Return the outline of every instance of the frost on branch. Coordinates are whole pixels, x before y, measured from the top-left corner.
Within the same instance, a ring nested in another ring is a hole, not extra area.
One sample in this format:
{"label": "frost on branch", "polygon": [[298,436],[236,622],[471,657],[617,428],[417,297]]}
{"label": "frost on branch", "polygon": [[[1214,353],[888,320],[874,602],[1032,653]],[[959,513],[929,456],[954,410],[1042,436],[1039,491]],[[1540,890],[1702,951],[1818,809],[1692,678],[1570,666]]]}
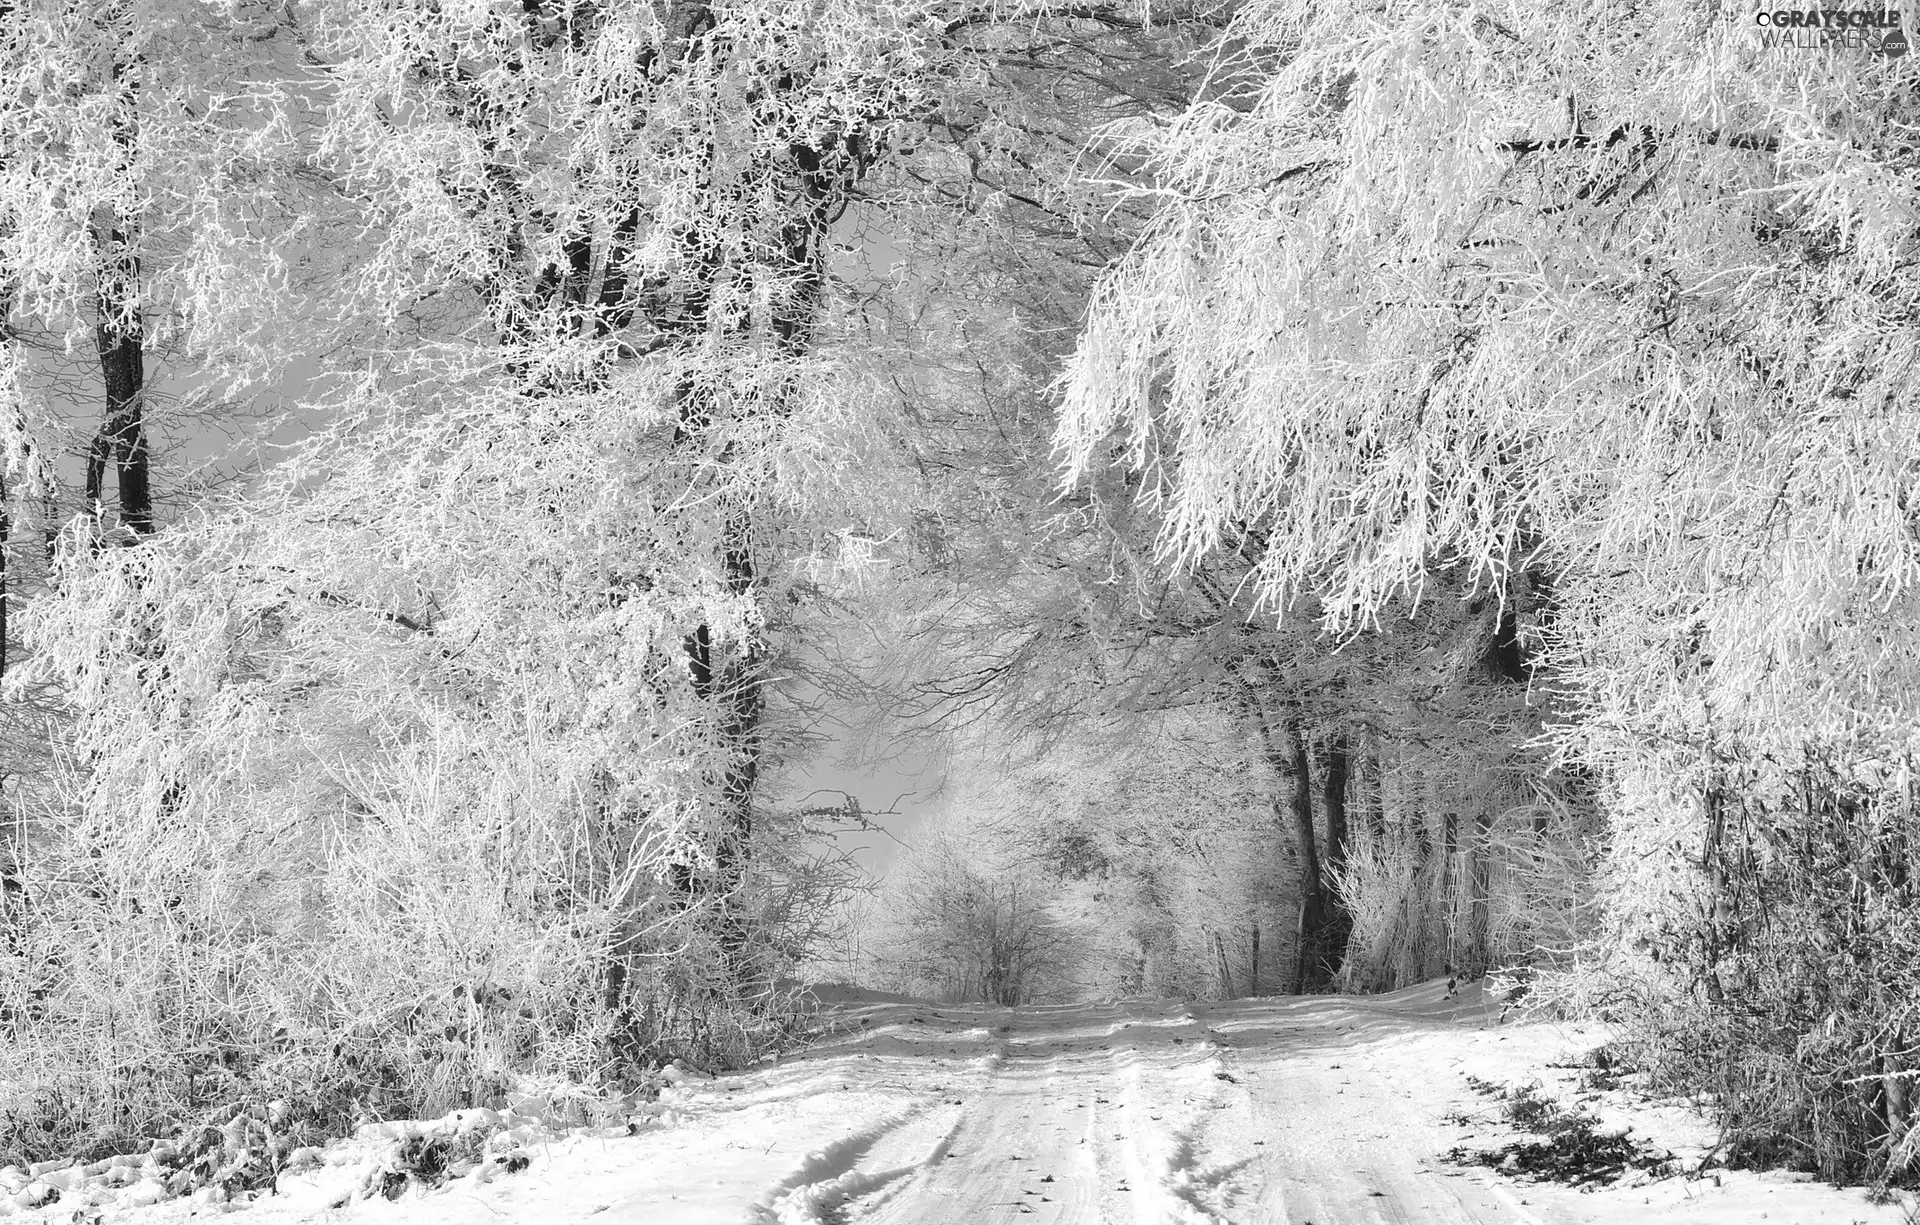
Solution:
{"label": "frost on branch", "polygon": [[[1907,134],[1917,115],[1910,65],[1845,48],[1805,55],[1759,45],[1749,12],[1661,3],[1626,16],[1579,5],[1395,6],[1364,13],[1280,2],[1249,5],[1237,18],[1246,53],[1225,69],[1226,94],[1190,109],[1155,145],[1157,214],[1146,237],[1105,277],[1068,373],[1061,441],[1076,474],[1122,448],[1164,519],[1163,549],[1186,564],[1259,538],[1254,581],[1275,610],[1315,601],[1330,628],[1363,625],[1444,567],[1461,567],[1488,588],[1523,570],[1550,581],[1555,596],[1539,659],[1568,712],[1554,735],[1562,759],[1594,772],[1607,799],[1605,974],[1590,996],[1665,1033],[1653,1048],[1679,1081],[1723,1093],[1731,1117],[1782,1119],[1824,1173],[1904,1172],[1914,945],[1870,915],[1912,906],[1913,599],[1920,544],[1911,524],[1920,442],[1912,319],[1916,209]],[[1815,968],[1792,931],[1837,950]],[[1868,930],[1881,954],[1842,961]]]}
{"label": "frost on branch", "polygon": [[[699,547],[713,502],[662,495],[695,487],[672,445],[671,411],[640,377],[600,391],[527,400],[501,366],[458,359],[397,397],[371,386],[244,505],[199,515],[140,548],[70,552],[58,595],[36,603],[28,625],[33,679],[59,681],[76,711],[76,754],[30,848],[34,947],[11,950],[4,987],[20,1094],[70,1093],[100,1067],[141,1078],[140,1104],[187,1114],[264,1085],[419,1113],[485,1099],[515,1073],[558,1073],[589,1080],[674,1049],[713,1061],[746,1055],[781,1018],[744,1007],[737,992],[778,970],[783,827],[767,823],[760,866],[725,895],[693,886],[716,869],[721,706],[693,683],[684,642],[696,624],[720,638],[748,633],[757,609],[729,588]],[[718,911],[755,931],[756,970],[716,942]],[[77,1142],[149,1122],[96,1107]]]}

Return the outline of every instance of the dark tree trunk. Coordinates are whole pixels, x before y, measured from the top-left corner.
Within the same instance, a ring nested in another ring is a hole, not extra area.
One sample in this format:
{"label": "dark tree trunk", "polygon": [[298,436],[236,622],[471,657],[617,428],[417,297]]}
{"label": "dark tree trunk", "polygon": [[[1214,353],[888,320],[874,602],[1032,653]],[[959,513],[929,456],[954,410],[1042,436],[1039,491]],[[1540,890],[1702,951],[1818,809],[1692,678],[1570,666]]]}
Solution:
{"label": "dark tree trunk", "polygon": [[106,418],[90,449],[86,477],[87,504],[99,515],[104,500],[106,471],[110,464],[116,468],[119,522],[139,537],[154,531],[149,458],[144,419],[144,358],[139,318],[131,300],[133,285],[138,275],[138,261],[124,251],[126,236],[117,228],[108,232],[104,244],[111,253],[111,270],[102,279],[98,305],[97,340],[106,398]]}
{"label": "dark tree trunk", "polygon": [[1351,759],[1346,740],[1336,737],[1328,745],[1324,770],[1321,778],[1323,807],[1326,817],[1326,870],[1330,879],[1344,866],[1348,849],[1347,791],[1351,773]]}
{"label": "dark tree trunk", "polygon": [[1256,922],[1251,928],[1249,995],[1257,997],[1260,993],[1259,988],[1260,948],[1261,935],[1259,926]]}
{"label": "dark tree trunk", "polygon": [[1352,915],[1334,882],[1347,860],[1349,840],[1347,801],[1352,762],[1348,742],[1337,735],[1328,745],[1324,769],[1321,777],[1322,807],[1326,822],[1326,850],[1322,864],[1322,927],[1320,956],[1328,979],[1338,972],[1353,925]]}
{"label": "dark tree trunk", "polygon": [[[1881,1058],[1884,1092],[1884,1109],[1886,1132],[1890,1148],[1897,1147],[1905,1138],[1912,1122],[1909,1083],[1900,1058],[1893,1054],[1883,1054]],[[1894,1046],[1900,1045],[1898,1032],[1891,1038]]]}
{"label": "dark tree trunk", "polygon": [[43,489],[39,514],[41,529],[42,561],[49,576],[57,576],[57,569],[59,530],[56,525],[60,522],[58,497],[52,482],[48,481]]}
{"label": "dark tree trunk", "polygon": [[1452,937],[1457,935],[1457,929],[1454,925],[1457,899],[1456,866],[1459,848],[1459,818],[1456,813],[1448,812],[1443,815],[1443,839],[1440,884],[1438,900],[1442,930],[1450,937],[1444,971],[1452,975],[1458,968],[1458,949],[1452,946]]}
{"label": "dark tree trunk", "polygon": [[0,475],[0,681],[5,677],[9,660],[9,645],[11,590],[9,569],[12,521],[9,493],[4,477]]}
{"label": "dark tree trunk", "polygon": [[1469,978],[1481,977],[1491,968],[1490,925],[1491,859],[1491,833],[1493,821],[1491,815],[1481,814],[1475,818],[1475,837],[1471,853],[1471,903],[1467,957],[1463,972]]}
{"label": "dark tree trunk", "polygon": [[1309,984],[1318,981],[1321,960],[1319,945],[1325,918],[1324,878],[1313,816],[1310,759],[1293,715],[1289,711],[1282,719],[1269,721],[1266,730],[1268,760],[1280,778],[1281,786],[1275,801],[1276,812],[1289,828],[1299,861],[1299,882],[1301,901],[1300,926],[1292,988],[1294,994],[1303,993]]}
{"label": "dark tree trunk", "polygon": [[1386,834],[1386,817],[1387,803],[1385,771],[1386,767],[1385,754],[1375,739],[1369,736],[1369,747],[1360,758],[1365,822],[1370,838],[1376,846],[1383,845]]}
{"label": "dark tree trunk", "polygon": [[[4,679],[8,665],[11,593],[9,566],[11,555],[12,505],[4,476],[0,474],[0,679]],[[0,284],[0,331],[4,331],[6,322],[10,316],[13,297],[10,286]],[[30,452],[27,458],[29,464],[36,462]]]}
{"label": "dark tree trunk", "polygon": [[[118,519],[136,538],[150,534],[154,528],[144,407],[145,375],[139,289],[141,269],[136,249],[135,220],[118,214],[109,205],[94,234],[99,264],[96,299],[96,340],[105,391],[105,417],[89,451],[86,478],[87,507],[98,517],[102,509],[107,466],[117,468]],[[129,62],[115,58],[111,68],[114,108],[109,124],[112,138],[124,165],[132,164],[135,152],[137,103]],[[117,24],[127,17],[117,6],[107,16]]]}
{"label": "dark tree trunk", "polygon": [[[1725,1001],[1718,969],[1721,958],[1737,941],[1738,925],[1734,919],[1734,902],[1727,873],[1726,836],[1727,796],[1719,786],[1709,786],[1703,796],[1708,819],[1707,838],[1703,856],[1709,873],[1712,910],[1703,934],[1704,964],[1702,968],[1709,1000],[1716,1005]],[[1812,794],[1811,786],[1803,782],[1808,794]]]}

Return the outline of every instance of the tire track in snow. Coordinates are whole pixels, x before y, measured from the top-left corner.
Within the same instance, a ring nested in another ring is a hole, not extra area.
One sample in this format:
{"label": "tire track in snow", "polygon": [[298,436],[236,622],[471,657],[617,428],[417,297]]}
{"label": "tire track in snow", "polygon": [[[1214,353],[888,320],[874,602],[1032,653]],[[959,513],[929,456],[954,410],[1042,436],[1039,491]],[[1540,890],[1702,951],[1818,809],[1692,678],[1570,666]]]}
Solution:
{"label": "tire track in snow", "polygon": [[1092,1017],[1084,1009],[1024,1012],[1000,1030],[988,1055],[972,1062],[959,1124],[949,1154],[872,1216],[857,1218],[873,1225],[974,1225],[978,1222],[1018,1220],[1036,1225],[1130,1220],[1106,1185],[1118,1182],[1109,1146],[1098,1138],[1111,1124],[1105,1108],[1111,1094],[1110,1017]]}
{"label": "tire track in snow", "polygon": [[[762,1193],[747,1212],[748,1225],[829,1225],[843,1219],[852,1202],[915,1174],[943,1157],[958,1124],[953,1110],[932,1111],[925,1102],[890,1115],[808,1154],[793,1171]],[[902,1150],[917,1144],[923,1155],[896,1165]],[[929,1148],[924,1134],[930,1130],[936,1135]],[[916,1122],[932,1124],[914,1128]]]}
{"label": "tire track in snow", "polygon": [[1239,1176],[1254,1160],[1245,1130],[1219,1127],[1220,1111],[1229,1111],[1246,1097],[1225,1070],[1218,1051],[1192,1013],[1186,1010],[1173,1017],[1148,1023],[1143,1038],[1117,1058],[1132,1127],[1126,1134],[1126,1158],[1137,1182],[1136,1218],[1145,1225],[1228,1225],[1245,1191]]}
{"label": "tire track in snow", "polygon": [[[1244,1094],[1228,1080],[1218,1054],[1190,1012],[1170,1017],[1146,1005],[1022,1014],[987,1056],[971,1065],[977,1073],[946,1159],[891,1196],[884,1209],[857,1219],[879,1225],[941,1225],[1030,1218],[1035,1225],[1065,1222],[1074,1225],[1239,1225],[1234,1213],[1251,1195],[1242,1175],[1254,1158],[1245,1133]],[[1216,1125],[1230,1116],[1234,1127]]]}

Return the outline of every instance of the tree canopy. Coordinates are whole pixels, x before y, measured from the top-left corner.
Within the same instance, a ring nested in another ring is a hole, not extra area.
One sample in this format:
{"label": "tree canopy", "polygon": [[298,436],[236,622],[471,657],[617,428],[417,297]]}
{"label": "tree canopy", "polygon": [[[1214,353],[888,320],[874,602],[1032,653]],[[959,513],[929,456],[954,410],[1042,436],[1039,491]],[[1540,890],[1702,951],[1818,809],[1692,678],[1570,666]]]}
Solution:
{"label": "tree canopy", "polygon": [[[783,1041],[799,1010],[783,985],[840,919],[848,878],[798,787],[813,753],[947,746],[965,804],[872,908],[913,984],[1015,1001],[1086,991],[1376,990],[1435,974],[1534,973],[1536,997],[1618,1020],[1634,1055],[1681,1087],[1711,1090],[1751,1154],[1797,1145],[1830,1175],[1906,1177],[1916,975],[1912,885],[1916,530],[1914,66],[1885,25],[1789,46],[1739,10],[1683,4],[956,3],[951,0],[119,3],[0,7],[1,670],[8,688],[0,1084],[43,1135],[0,1134],[0,1150],[107,1144],[164,1116],[294,1090],[335,1113],[481,1102],[521,1074],[616,1083],[671,1055],[737,1063]],[[246,434],[276,404],[299,440],[232,482],[182,469],[174,444],[217,427]]]}

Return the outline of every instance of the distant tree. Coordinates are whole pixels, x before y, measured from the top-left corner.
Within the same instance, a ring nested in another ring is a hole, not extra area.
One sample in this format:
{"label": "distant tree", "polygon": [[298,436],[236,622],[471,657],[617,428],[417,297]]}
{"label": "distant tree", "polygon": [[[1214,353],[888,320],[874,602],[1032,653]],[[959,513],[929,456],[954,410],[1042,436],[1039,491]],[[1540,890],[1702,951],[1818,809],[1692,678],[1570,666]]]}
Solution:
{"label": "distant tree", "polygon": [[1030,872],[998,866],[976,846],[967,848],[938,837],[907,853],[867,914],[866,942],[876,970],[889,982],[907,991],[930,993],[941,999],[1013,1006],[1073,994],[1065,976],[1071,971],[1071,935],[1050,909],[1050,892]]}

